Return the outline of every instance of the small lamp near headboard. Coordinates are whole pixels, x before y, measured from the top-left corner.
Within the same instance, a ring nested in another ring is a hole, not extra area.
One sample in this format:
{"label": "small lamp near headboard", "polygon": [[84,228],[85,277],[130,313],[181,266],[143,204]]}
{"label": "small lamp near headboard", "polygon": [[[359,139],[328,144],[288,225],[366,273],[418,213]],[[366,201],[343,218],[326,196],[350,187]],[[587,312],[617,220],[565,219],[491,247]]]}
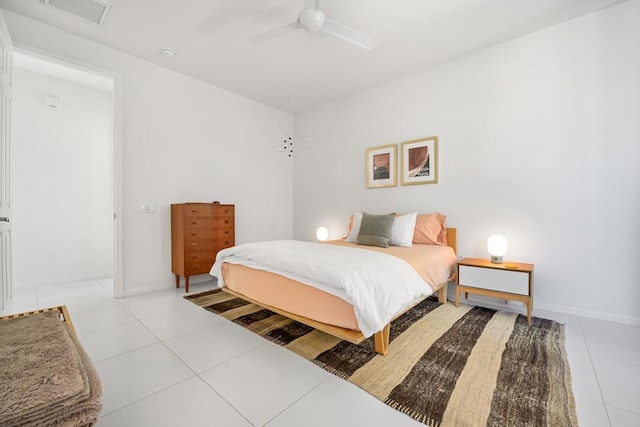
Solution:
{"label": "small lamp near headboard", "polygon": [[503,235],[495,234],[490,236],[487,243],[487,247],[488,251],[491,255],[491,263],[501,264],[503,261],[503,257],[506,253],[508,248],[508,244],[507,240]]}
{"label": "small lamp near headboard", "polygon": [[316,237],[318,241],[327,241],[329,232],[327,227],[323,226],[319,226],[316,231]]}

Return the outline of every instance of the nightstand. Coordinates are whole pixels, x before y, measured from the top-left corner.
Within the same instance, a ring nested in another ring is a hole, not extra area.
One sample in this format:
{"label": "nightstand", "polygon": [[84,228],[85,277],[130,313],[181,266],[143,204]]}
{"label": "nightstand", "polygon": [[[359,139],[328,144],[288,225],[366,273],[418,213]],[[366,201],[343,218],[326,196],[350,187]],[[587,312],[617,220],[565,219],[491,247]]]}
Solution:
{"label": "nightstand", "polygon": [[528,322],[531,322],[533,303],[533,276],[534,264],[507,262],[496,264],[484,259],[465,258],[458,262],[458,270],[456,288],[456,307],[459,307],[460,295],[464,291],[466,299],[469,293],[504,299],[520,301],[526,305]]}

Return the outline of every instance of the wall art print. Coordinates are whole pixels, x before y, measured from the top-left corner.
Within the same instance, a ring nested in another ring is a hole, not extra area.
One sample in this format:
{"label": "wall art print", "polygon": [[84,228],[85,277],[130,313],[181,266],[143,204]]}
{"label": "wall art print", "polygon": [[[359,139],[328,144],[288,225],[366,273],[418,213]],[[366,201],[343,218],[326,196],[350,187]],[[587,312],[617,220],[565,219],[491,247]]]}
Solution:
{"label": "wall art print", "polygon": [[426,184],[433,184],[438,182],[438,136],[431,137],[402,142],[401,145],[401,185]]}
{"label": "wall art print", "polygon": [[366,182],[367,188],[372,188],[393,187],[397,185],[397,144],[387,145],[369,148],[366,152]]}

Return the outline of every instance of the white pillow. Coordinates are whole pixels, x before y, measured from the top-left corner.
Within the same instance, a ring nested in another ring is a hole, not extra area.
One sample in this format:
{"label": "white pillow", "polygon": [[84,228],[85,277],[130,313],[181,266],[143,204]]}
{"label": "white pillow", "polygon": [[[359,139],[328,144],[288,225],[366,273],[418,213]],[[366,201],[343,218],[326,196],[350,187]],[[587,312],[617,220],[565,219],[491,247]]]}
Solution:
{"label": "white pillow", "polygon": [[353,222],[351,230],[349,234],[344,241],[353,243],[357,242],[357,238],[360,230],[362,218],[362,214],[361,212],[357,212],[353,214]]}
{"label": "white pillow", "polygon": [[[417,215],[417,211],[409,214],[397,216],[394,220],[389,241],[389,245],[407,247],[411,247],[413,238]],[[354,229],[355,227],[355,216],[354,218]]]}

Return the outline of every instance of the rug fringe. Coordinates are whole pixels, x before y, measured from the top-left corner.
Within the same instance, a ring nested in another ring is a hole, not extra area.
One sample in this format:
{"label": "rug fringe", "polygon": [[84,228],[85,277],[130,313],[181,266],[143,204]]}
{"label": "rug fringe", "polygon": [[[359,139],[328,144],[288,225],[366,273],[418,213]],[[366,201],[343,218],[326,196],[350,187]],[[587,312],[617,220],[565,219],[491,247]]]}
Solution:
{"label": "rug fringe", "polygon": [[334,375],[337,376],[342,379],[347,380],[351,375],[347,374],[328,365],[326,363],[315,360],[311,360],[312,362],[321,368]]}
{"label": "rug fringe", "polygon": [[441,423],[430,417],[426,414],[422,414],[417,412],[413,409],[402,404],[390,398],[386,398],[383,402],[392,408],[407,415],[416,420],[430,427],[440,427]]}
{"label": "rug fringe", "polygon": [[[569,403],[568,408],[570,421],[572,425],[577,427],[578,425],[577,409],[575,399],[573,392],[571,371],[567,353],[565,346],[560,346],[562,356],[566,370],[565,368],[564,384],[567,391]],[[560,324],[561,326],[561,342],[566,343],[566,333],[564,324]]]}

